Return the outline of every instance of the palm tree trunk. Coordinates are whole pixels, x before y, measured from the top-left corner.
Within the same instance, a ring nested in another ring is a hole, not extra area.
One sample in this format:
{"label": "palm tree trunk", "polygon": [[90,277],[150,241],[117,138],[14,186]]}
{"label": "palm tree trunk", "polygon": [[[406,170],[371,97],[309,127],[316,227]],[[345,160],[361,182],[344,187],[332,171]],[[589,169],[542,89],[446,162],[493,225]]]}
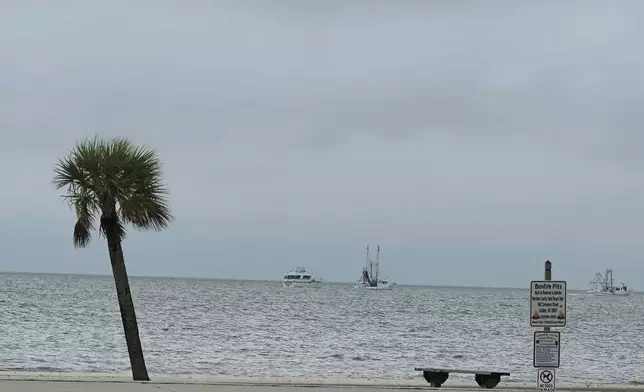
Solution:
{"label": "palm tree trunk", "polygon": [[136,381],[149,381],[149,378],[144,358],[133,301],[131,293],[120,239],[115,228],[106,228],[105,232],[107,238],[109,253],[117,294],[122,321],[129,355],[133,379]]}

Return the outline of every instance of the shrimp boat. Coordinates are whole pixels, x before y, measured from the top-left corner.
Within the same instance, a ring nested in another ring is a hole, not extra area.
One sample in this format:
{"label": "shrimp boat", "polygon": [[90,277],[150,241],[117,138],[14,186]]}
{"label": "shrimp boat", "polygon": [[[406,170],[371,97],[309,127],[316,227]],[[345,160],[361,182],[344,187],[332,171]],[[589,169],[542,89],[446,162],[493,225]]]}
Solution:
{"label": "shrimp boat", "polygon": [[379,256],[380,248],[378,244],[377,248],[376,261],[374,262],[370,260],[370,246],[367,244],[366,251],[366,264],[363,268],[361,277],[357,280],[359,284],[353,287],[358,289],[381,290],[392,290],[395,284],[386,279],[379,277]]}
{"label": "shrimp boat", "polygon": [[600,295],[607,295],[626,296],[630,295],[633,290],[628,288],[622,281],[618,287],[614,285],[613,273],[612,269],[606,269],[603,275],[601,273],[597,273],[594,280],[590,282],[590,288],[588,291],[589,294]]}

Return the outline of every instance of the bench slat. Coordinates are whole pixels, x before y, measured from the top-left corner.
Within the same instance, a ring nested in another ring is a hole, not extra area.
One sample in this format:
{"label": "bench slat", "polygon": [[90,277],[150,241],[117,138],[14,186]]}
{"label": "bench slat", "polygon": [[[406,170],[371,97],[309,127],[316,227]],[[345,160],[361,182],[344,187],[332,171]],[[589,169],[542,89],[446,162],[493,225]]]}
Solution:
{"label": "bench slat", "polygon": [[475,370],[453,369],[429,368],[415,368],[415,371],[429,372],[440,373],[449,373],[472,374],[492,375],[496,376],[510,376],[510,372],[501,372],[491,371]]}

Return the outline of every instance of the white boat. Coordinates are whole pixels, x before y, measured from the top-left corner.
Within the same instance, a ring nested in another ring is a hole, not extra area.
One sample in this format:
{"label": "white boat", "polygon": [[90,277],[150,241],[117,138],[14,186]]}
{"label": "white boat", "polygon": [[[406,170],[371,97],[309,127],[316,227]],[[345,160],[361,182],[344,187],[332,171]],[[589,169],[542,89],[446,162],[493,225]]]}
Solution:
{"label": "white boat", "polygon": [[626,296],[630,295],[633,290],[628,288],[622,281],[619,286],[615,286],[613,282],[614,282],[612,269],[607,269],[602,276],[602,273],[597,273],[594,280],[590,282],[590,288],[588,291],[589,294],[600,295],[607,295]]}
{"label": "white boat", "polygon": [[366,251],[366,264],[363,268],[361,277],[357,280],[360,284],[353,286],[358,289],[381,290],[392,290],[396,284],[391,282],[387,279],[379,277],[379,256],[380,248],[378,244],[377,249],[376,262],[370,261],[370,246],[367,244]]}
{"label": "white boat", "polygon": [[284,276],[283,281],[283,287],[320,287],[322,283],[322,280],[317,278],[306,272],[306,268],[298,267],[294,270],[290,271]]}

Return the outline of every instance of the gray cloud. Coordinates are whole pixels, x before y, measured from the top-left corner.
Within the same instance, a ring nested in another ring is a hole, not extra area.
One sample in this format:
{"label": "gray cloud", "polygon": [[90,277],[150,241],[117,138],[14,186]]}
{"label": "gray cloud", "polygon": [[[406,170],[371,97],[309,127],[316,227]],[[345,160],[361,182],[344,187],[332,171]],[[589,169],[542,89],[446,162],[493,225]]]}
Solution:
{"label": "gray cloud", "polygon": [[5,187],[0,197],[0,243],[9,256],[0,261],[0,270],[109,272],[102,243],[82,252],[70,249],[73,218],[50,185],[52,164],[80,138],[95,134],[122,135],[157,148],[163,156],[177,221],[167,233],[132,233],[125,248],[132,274],[276,278],[293,265],[303,264],[329,279],[350,280],[359,272],[365,242],[382,243],[387,272],[398,282],[524,286],[538,271],[545,257],[557,262],[563,278],[583,287],[598,269],[611,266],[628,278],[644,272],[639,259],[643,189],[641,178],[644,134],[640,131],[644,32],[640,24],[644,6],[638,1],[438,2],[410,1],[243,2],[59,2],[45,4],[21,0],[7,3],[0,17],[0,130],[0,161]]}

